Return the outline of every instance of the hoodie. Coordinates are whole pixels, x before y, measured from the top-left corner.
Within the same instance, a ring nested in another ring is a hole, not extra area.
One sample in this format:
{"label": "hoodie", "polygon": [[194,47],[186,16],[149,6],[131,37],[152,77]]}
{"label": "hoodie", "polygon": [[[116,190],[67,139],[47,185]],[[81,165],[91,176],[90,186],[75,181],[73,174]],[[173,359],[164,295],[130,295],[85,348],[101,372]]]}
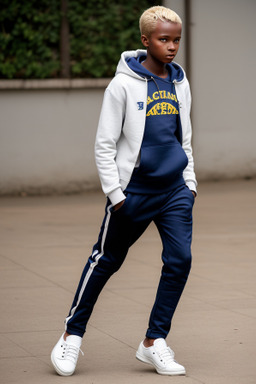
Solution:
{"label": "hoodie", "polygon": [[[133,57],[136,59],[141,56],[146,56],[146,50],[138,50],[136,51],[127,51],[122,54],[117,69],[116,74],[108,86],[105,92],[96,136],[95,147],[95,158],[102,187],[105,194],[111,201],[113,205],[125,199],[124,192],[131,180],[136,165],[140,164],[140,153],[142,146],[144,135],[147,110],[148,92],[148,86],[149,80],[147,76],[137,73],[129,62],[129,58]],[[194,171],[194,164],[191,145],[191,135],[192,133],[190,119],[191,98],[189,85],[184,70],[177,64],[173,63],[173,76],[175,73],[184,76],[175,76],[170,78],[175,88],[175,92],[178,103],[180,122],[180,129],[174,134],[185,153],[187,158],[187,165],[183,171],[183,178],[187,186],[192,190],[196,191],[196,187],[197,183]]]}
{"label": "hoodie", "polygon": [[183,172],[188,163],[188,159],[182,147],[182,132],[179,114],[179,107],[174,84],[174,81],[182,81],[184,77],[184,73],[178,65],[174,64],[167,65],[168,74],[167,78],[163,79],[153,74],[143,67],[142,62],[147,58],[141,55],[136,58],[132,57],[126,60],[129,67],[143,78],[147,79],[148,89],[145,130],[138,160],[129,183],[126,189],[127,191],[137,193],[162,193],[176,188],[184,183]]}

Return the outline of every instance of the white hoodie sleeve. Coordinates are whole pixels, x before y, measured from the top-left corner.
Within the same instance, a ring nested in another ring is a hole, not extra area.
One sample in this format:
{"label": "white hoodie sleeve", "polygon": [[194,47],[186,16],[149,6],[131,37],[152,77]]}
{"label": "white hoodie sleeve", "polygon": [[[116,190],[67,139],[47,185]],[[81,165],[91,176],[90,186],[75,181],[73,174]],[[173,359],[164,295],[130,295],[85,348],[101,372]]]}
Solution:
{"label": "white hoodie sleeve", "polygon": [[194,162],[191,143],[192,137],[192,130],[190,117],[191,105],[191,96],[190,87],[186,78],[182,85],[176,87],[176,89],[178,98],[180,102],[180,116],[181,120],[182,130],[183,137],[182,146],[188,158],[188,164],[183,173],[183,175],[186,185],[193,191],[197,192],[197,183],[195,174],[194,169]]}
{"label": "white hoodie sleeve", "polygon": [[104,96],[97,132],[95,144],[95,159],[103,191],[110,200],[113,205],[115,205],[126,198],[122,190],[119,179],[120,179],[117,165],[115,160],[117,152],[117,143],[122,132],[122,128],[125,114],[125,92],[121,85],[114,87],[115,91],[113,94],[112,89],[112,84],[116,82],[116,78],[114,78],[106,90]]}

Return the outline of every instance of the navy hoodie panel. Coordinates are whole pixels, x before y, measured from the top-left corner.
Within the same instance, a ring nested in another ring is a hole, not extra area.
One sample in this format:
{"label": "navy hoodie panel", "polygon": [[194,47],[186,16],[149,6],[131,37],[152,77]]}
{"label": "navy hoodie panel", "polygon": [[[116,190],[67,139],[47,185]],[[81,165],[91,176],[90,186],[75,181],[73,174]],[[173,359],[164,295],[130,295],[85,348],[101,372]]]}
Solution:
{"label": "navy hoodie panel", "polygon": [[[128,58],[126,62],[127,62],[128,66],[136,73],[142,77],[145,78],[150,78],[153,76],[156,78],[160,78],[150,72],[140,64],[144,61],[145,61],[146,57],[147,56],[139,56],[138,58],[134,57],[132,57]],[[178,82],[182,81],[184,77],[184,75],[183,71],[180,66],[175,63],[171,63],[167,65],[167,68],[169,72],[169,77],[170,75],[169,81],[172,82],[175,80]]]}
{"label": "navy hoodie panel", "polygon": [[179,107],[173,82],[174,79],[180,81],[184,75],[180,67],[175,64],[168,65],[169,78],[163,79],[152,74],[143,67],[140,62],[146,58],[144,57],[139,58],[130,58],[127,62],[131,69],[141,76],[148,78],[148,89],[147,114],[144,135],[140,155],[140,162],[139,167],[134,170],[129,184],[126,190],[130,192],[139,193],[158,193],[173,189],[184,183],[182,175],[188,161],[187,157],[181,145],[179,111]]}

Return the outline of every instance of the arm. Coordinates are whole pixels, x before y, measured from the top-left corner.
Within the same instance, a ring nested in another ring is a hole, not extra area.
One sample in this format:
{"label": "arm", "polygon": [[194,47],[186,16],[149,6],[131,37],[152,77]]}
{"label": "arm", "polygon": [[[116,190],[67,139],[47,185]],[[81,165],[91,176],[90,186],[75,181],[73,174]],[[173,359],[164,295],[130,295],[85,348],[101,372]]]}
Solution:
{"label": "arm", "polygon": [[125,111],[125,94],[122,88],[114,78],[105,92],[97,132],[95,146],[95,159],[103,191],[109,198],[114,206],[125,199],[119,180],[119,172],[115,161],[117,150],[117,143],[121,135]]}
{"label": "arm", "polygon": [[183,173],[183,176],[186,184],[196,197],[197,189],[197,183],[195,174],[194,169],[194,163],[192,147],[191,143],[192,135],[192,129],[190,117],[191,105],[191,97],[190,88],[188,82],[185,89],[185,94],[183,98],[183,102],[186,105],[180,106],[184,109],[181,113],[181,119],[183,134],[183,141],[182,146],[188,158],[188,164]]}

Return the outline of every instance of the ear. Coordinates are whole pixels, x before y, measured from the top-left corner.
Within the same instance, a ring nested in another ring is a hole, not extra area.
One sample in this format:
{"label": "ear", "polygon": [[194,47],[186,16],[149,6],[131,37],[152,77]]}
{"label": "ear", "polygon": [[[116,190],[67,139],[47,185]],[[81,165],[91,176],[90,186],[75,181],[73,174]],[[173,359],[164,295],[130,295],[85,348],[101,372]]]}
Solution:
{"label": "ear", "polygon": [[149,45],[149,40],[147,36],[145,35],[141,35],[141,41],[144,47],[148,47]]}

